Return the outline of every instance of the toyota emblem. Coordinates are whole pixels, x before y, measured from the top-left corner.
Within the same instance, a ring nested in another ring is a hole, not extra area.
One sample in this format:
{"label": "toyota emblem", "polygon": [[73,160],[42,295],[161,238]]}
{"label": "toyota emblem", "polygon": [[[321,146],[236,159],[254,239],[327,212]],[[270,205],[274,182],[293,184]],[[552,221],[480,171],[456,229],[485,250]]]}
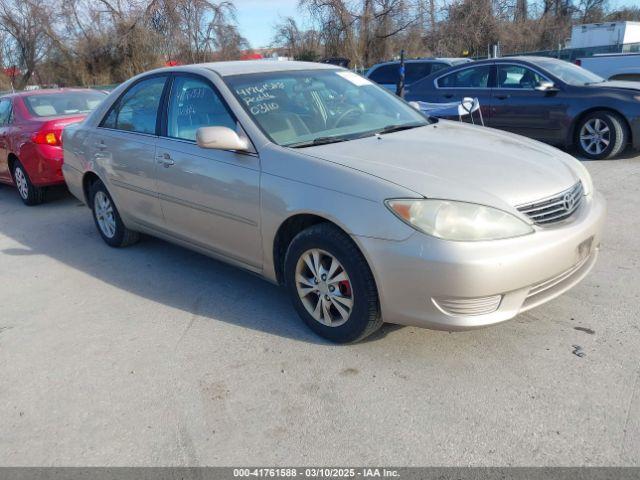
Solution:
{"label": "toyota emblem", "polygon": [[570,193],[566,193],[563,199],[563,205],[566,211],[570,211],[573,207],[575,203],[575,199]]}

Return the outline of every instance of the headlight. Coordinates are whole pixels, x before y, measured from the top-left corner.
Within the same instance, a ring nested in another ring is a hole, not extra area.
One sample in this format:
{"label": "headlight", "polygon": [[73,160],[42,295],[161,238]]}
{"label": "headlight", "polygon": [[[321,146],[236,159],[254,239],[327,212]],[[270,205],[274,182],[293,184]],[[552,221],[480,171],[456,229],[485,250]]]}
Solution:
{"label": "headlight", "polygon": [[385,202],[388,208],[403,221],[416,229],[425,233],[442,239],[460,241],[470,241],[493,240],[509,238],[525,235],[533,232],[532,227],[515,216],[504,211],[489,207],[465,202],[429,199],[390,199]]}

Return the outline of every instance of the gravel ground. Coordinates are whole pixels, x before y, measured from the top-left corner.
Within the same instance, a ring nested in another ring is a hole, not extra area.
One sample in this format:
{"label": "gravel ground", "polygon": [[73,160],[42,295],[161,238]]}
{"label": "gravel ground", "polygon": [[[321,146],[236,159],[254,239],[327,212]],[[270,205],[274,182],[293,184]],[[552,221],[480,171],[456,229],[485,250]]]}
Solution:
{"label": "gravel ground", "polygon": [[[367,342],[352,346],[331,346],[311,334],[299,321],[282,289],[222,263],[152,238],[125,250],[107,248],[97,234],[88,210],[62,190],[43,206],[24,208],[13,188],[0,187],[0,465],[441,465],[529,466],[534,465],[640,465],[640,323],[640,156],[615,161],[586,163],[597,187],[609,200],[609,214],[600,259],[592,273],[580,285],[558,299],[496,327],[459,334],[388,325]],[[586,356],[575,356],[573,345],[579,345]]]}

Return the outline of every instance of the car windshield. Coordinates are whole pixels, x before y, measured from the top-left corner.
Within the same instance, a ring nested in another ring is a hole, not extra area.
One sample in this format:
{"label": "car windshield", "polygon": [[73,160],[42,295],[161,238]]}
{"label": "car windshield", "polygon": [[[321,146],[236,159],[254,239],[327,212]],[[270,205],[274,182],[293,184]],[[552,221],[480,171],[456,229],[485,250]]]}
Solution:
{"label": "car windshield", "polygon": [[27,108],[32,115],[38,117],[48,117],[88,113],[93,110],[106,98],[106,94],[98,91],[68,91],[57,93],[43,93],[25,96],[24,101]]}
{"label": "car windshield", "polygon": [[273,142],[283,146],[300,147],[347,140],[426,125],[430,122],[425,116],[391,94],[364,78],[346,70],[310,70],[306,71],[285,71],[237,75],[224,78],[227,84],[257,124]]}
{"label": "car windshield", "polygon": [[539,65],[564,82],[570,85],[579,86],[606,81],[603,78],[581,67],[569,62],[556,60],[551,60],[549,61],[542,61],[538,62]]}

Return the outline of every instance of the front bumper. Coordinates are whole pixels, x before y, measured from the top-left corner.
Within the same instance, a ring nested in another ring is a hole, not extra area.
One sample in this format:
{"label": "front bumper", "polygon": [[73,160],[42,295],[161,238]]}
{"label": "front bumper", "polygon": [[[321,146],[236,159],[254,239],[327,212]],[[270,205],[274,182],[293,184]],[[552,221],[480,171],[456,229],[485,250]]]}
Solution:
{"label": "front bumper", "polygon": [[373,271],[377,283],[383,317],[386,322],[448,330],[463,330],[495,324],[512,318],[519,313],[544,303],[567,291],[585,277],[594,265],[598,255],[602,227],[606,211],[606,202],[600,194],[596,193],[586,198],[583,204],[570,220],[545,228],[535,227],[535,234],[506,240],[479,242],[459,242],[445,241],[416,232],[406,240],[398,242],[362,237],[356,237]]}

